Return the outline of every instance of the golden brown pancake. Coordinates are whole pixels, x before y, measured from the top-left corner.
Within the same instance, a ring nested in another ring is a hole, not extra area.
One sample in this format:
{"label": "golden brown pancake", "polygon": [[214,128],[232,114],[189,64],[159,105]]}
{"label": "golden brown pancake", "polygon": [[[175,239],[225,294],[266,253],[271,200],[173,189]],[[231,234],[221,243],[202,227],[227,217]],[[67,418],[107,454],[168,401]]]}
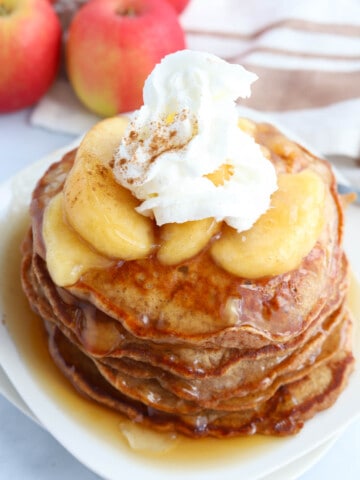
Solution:
{"label": "golden brown pancake", "polygon": [[[343,214],[332,172],[328,164],[286,138],[273,127],[261,123],[256,128],[255,140],[270,151],[272,161],[278,173],[295,173],[307,169],[317,172],[323,180],[326,188],[323,229],[315,245],[297,268],[284,274],[254,279],[236,277],[215,264],[209,253],[210,244],[194,257],[174,266],[162,265],[154,254],[142,260],[121,261],[108,268],[90,270],[70,287],[59,287],[51,280],[46,263],[46,249],[42,235],[43,214],[48,203],[62,188],[77,152],[71,152],[46,172],[35,189],[31,206],[32,224],[23,246],[22,283],[31,306],[43,319],[48,332],[50,353],[59,367],[79,392],[119,411],[135,421],[162,430],[174,430],[192,437],[209,436],[218,437],[258,433],[280,435],[296,433],[307,418],[330,406],[342,391],[353,368],[351,348],[351,321],[345,302],[348,280],[348,264],[342,249]],[[225,315],[230,305],[238,305],[236,316]]]}

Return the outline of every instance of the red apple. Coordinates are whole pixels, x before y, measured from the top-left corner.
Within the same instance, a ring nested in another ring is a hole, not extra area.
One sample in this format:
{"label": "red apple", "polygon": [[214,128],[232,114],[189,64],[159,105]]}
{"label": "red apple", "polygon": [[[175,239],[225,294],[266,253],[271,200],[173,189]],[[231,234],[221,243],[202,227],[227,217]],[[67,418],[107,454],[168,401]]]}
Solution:
{"label": "red apple", "polygon": [[0,112],[8,112],[32,105],[45,93],[52,83],[58,70],[60,56],[61,30],[58,18],[48,0],[0,0]]}
{"label": "red apple", "polygon": [[69,29],[66,52],[67,68],[69,78],[78,97],[89,109],[102,116],[109,116],[139,108],[142,103],[142,91],[144,82],[155,66],[165,55],[185,48],[185,38],[176,13],[172,7],[164,0],[90,0],[75,15]]}
{"label": "red apple", "polygon": [[172,4],[175,9],[179,15],[182,11],[183,11],[189,2],[189,0],[167,0],[168,3]]}

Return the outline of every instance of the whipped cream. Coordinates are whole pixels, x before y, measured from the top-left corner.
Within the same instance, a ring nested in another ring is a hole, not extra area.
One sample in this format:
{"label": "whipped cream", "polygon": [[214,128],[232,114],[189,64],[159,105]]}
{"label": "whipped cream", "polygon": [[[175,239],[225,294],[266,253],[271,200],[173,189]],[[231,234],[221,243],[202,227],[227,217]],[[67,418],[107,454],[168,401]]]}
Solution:
{"label": "whipped cream", "polygon": [[[178,223],[212,217],[240,231],[249,229],[269,207],[271,194],[277,189],[275,168],[263,154],[260,147],[253,138],[238,127],[238,115],[235,102],[239,97],[247,98],[250,94],[250,85],[258,77],[237,64],[230,64],[211,54],[197,51],[183,50],[167,56],[154,69],[145,82],[143,93],[144,105],[134,113],[118,149],[115,154],[114,173],[116,180],[142,201],[137,210],[141,214],[154,217],[157,224]],[[212,175],[224,166],[229,174],[215,183]]]}

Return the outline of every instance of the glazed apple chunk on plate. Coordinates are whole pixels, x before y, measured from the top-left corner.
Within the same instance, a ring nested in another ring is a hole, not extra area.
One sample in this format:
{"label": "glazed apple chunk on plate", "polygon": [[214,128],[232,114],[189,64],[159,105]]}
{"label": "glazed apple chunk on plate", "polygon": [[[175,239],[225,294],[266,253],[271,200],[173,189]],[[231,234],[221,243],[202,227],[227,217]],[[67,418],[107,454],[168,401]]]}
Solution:
{"label": "glazed apple chunk on plate", "polygon": [[68,176],[64,188],[64,208],[68,222],[80,236],[102,254],[111,258],[131,259],[144,257],[149,254],[154,243],[152,223],[150,219],[136,212],[135,208],[139,203],[130,192],[116,183],[110,165],[113,160],[113,153],[121,138],[123,131],[127,124],[124,118],[118,117],[113,119],[105,120],[91,129],[82,142],[77,152],[75,163]]}
{"label": "glazed apple chunk on plate", "polygon": [[278,190],[273,194],[269,210],[263,214],[250,230],[238,233],[233,229],[228,228],[223,235],[212,247],[212,255],[219,265],[236,275],[249,278],[256,278],[268,275],[278,275],[297,268],[301,261],[314,245],[321,231],[323,224],[323,213],[325,190],[323,182],[317,174],[309,170],[305,170],[300,173],[294,174],[281,174],[278,179]]}

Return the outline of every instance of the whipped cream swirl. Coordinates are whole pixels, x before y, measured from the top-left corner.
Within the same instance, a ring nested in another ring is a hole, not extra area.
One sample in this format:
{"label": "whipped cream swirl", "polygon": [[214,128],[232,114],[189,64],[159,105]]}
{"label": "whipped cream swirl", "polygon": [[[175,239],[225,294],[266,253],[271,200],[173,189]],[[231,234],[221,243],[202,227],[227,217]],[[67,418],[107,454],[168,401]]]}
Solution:
{"label": "whipped cream swirl", "polygon": [[[238,127],[238,115],[235,102],[239,97],[247,98],[250,94],[250,85],[258,77],[237,64],[230,64],[211,54],[188,50],[184,50],[167,56],[158,64],[145,82],[143,94],[145,104],[133,114],[125,134],[115,155],[114,174],[118,182],[142,201],[137,210],[141,214],[154,217],[157,224],[178,223],[212,217],[229,225],[239,231],[248,230],[269,207],[271,194],[277,189],[275,168],[263,154],[260,147],[253,138]],[[214,181],[214,173],[222,169],[228,173],[222,177],[220,172],[220,181]]]}

